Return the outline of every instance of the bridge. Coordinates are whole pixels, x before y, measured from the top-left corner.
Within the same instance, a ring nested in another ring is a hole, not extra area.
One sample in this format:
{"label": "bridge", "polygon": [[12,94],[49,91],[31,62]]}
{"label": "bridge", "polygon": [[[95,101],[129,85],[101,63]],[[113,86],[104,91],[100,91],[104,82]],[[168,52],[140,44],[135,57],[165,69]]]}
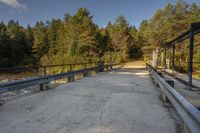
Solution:
{"label": "bridge", "polygon": [[154,132],[171,133],[176,132],[175,121],[170,115],[171,115],[167,108],[163,106],[163,102],[159,100],[160,92],[159,88],[155,87],[149,76],[149,72],[145,69],[145,65],[137,62],[135,63],[128,63],[123,67],[107,72],[103,72],[76,81],[61,85],[53,89],[21,97],[7,102],[7,103],[0,107],[0,133],[50,133],[48,132],[57,133],[101,133],[109,133],[113,132],[118,133],[127,132],[125,133],[140,132],[156,133]]}
{"label": "bridge", "polygon": [[[193,57],[194,35],[200,32],[200,24],[192,24],[190,30],[165,45],[164,48],[160,48],[154,51],[154,56],[162,51],[165,58],[161,60],[165,66],[159,65],[159,58],[153,59],[153,63],[144,63],[140,61],[131,62],[124,64],[120,63],[114,64],[95,63],[88,68],[86,63],[80,64],[63,64],[62,67],[69,66],[69,71],[56,74],[48,74],[47,69],[58,65],[20,68],[0,69],[0,71],[6,71],[37,68],[42,68],[44,71],[44,75],[40,76],[2,83],[0,83],[0,100],[2,105],[0,107],[0,133],[134,133],[142,133],[146,132],[151,133],[174,133],[178,132],[191,133],[200,133],[200,87],[200,81],[192,78],[193,66]],[[188,76],[175,71],[175,44],[188,38],[190,39],[189,52]],[[167,68],[166,53],[168,47],[172,47],[172,70]],[[25,91],[30,90],[37,90],[26,93],[12,96],[13,92],[17,93],[21,90]],[[74,70],[71,68],[75,65],[84,65],[83,69]],[[59,80],[62,80],[62,84],[51,85]]]}

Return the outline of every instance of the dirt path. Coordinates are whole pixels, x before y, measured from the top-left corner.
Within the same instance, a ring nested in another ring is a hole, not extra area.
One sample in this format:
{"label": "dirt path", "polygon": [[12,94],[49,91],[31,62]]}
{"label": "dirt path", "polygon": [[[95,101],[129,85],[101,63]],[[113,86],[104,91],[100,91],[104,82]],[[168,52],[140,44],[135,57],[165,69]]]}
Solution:
{"label": "dirt path", "polygon": [[163,104],[159,99],[159,91],[154,86],[148,75],[147,71],[139,64],[136,68],[132,63],[128,63],[124,68],[113,71],[109,73],[102,73],[70,83],[59,86],[55,89],[19,98],[15,100],[11,101],[0,107],[0,133],[147,133],[176,133],[174,122],[169,113],[163,106]]}

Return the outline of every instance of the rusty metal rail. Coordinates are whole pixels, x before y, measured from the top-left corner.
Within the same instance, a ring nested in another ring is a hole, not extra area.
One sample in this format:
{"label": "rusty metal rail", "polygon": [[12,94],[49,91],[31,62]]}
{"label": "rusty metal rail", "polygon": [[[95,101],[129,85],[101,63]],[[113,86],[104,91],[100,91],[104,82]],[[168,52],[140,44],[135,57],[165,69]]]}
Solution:
{"label": "rusty metal rail", "polygon": [[47,73],[47,69],[49,69],[57,67],[64,67],[66,68],[67,66],[68,70],[68,71],[72,71],[74,66],[81,66],[82,64],[83,68],[88,68],[88,66],[95,66],[99,63],[97,62],[89,62],[87,63],[77,63],[71,64],[73,63],[69,64],[62,64],[46,65],[32,66],[18,67],[2,68],[0,68],[0,73],[6,73],[4,72],[8,73],[19,72],[31,71],[36,70],[40,70],[38,69],[42,70],[41,73],[43,70],[43,75],[46,75]]}
{"label": "rusty metal rail", "polygon": [[194,133],[200,133],[200,111],[187,100],[180,94],[162,78],[152,66],[148,64],[146,64],[147,69],[149,70],[150,74],[154,81],[155,82],[156,82],[161,89],[162,91],[173,105],[180,116],[183,119],[184,123],[185,129],[189,130],[189,132]]}

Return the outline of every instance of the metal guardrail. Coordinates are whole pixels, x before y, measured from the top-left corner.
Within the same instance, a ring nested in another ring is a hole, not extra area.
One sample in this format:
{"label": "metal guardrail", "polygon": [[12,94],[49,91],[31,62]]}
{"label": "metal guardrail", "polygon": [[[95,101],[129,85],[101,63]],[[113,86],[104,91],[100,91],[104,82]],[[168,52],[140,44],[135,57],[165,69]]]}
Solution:
{"label": "metal guardrail", "polygon": [[167,97],[174,106],[176,110],[182,119],[183,119],[184,123],[184,124],[189,131],[189,132],[196,133],[200,133],[200,111],[187,100],[172,87],[159,75],[153,67],[148,64],[146,64],[146,66],[150,73],[154,81],[158,84],[162,91]]}
{"label": "metal guardrail", "polygon": [[33,78],[29,78],[22,80],[18,80],[5,83],[1,83],[0,86],[0,95],[1,93],[5,93],[7,92],[21,89],[37,85],[40,85],[40,87],[44,87],[44,85],[52,81],[64,78],[74,78],[75,75],[83,74],[84,75],[88,75],[88,73],[93,71],[98,72],[104,71],[106,68],[106,70],[113,69],[113,67],[117,68],[123,66],[120,64],[114,64],[110,65],[100,65],[96,67],[88,68],[80,70],[73,71],[61,73],[59,74],[47,75]]}

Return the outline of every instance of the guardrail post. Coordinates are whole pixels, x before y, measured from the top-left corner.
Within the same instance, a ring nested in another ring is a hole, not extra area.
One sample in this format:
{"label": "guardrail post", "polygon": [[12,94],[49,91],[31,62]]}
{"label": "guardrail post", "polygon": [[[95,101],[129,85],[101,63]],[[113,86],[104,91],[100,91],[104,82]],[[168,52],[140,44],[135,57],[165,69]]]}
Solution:
{"label": "guardrail post", "polygon": [[[166,96],[164,92],[161,93],[162,98],[165,103],[170,103],[170,101],[167,96]],[[170,86],[174,88],[174,80],[168,79],[169,78],[164,78],[164,79]]]}
{"label": "guardrail post", "polygon": [[168,98],[167,97],[164,92],[161,92],[161,96],[163,101],[165,102],[163,103],[169,103],[170,102]]}
{"label": "guardrail post", "polygon": [[[157,74],[161,77],[163,77],[162,72],[157,72]],[[156,81],[155,84],[158,88],[159,86],[159,85]]]}
{"label": "guardrail post", "polygon": [[76,80],[75,79],[74,75],[69,77],[68,78],[68,82],[72,82]]}
{"label": "guardrail post", "polygon": [[174,80],[169,79],[165,79],[166,82],[173,88],[174,88]]}
{"label": "guardrail post", "polygon": [[88,77],[89,76],[89,72],[84,72],[83,75],[83,77]]}
{"label": "guardrail post", "polygon": [[44,83],[40,84],[40,91],[48,90],[47,89],[47,83]]}
{"label": "guardrail post", "polygon": [[163,77],[162,72],[157,72],[160,77]]}

